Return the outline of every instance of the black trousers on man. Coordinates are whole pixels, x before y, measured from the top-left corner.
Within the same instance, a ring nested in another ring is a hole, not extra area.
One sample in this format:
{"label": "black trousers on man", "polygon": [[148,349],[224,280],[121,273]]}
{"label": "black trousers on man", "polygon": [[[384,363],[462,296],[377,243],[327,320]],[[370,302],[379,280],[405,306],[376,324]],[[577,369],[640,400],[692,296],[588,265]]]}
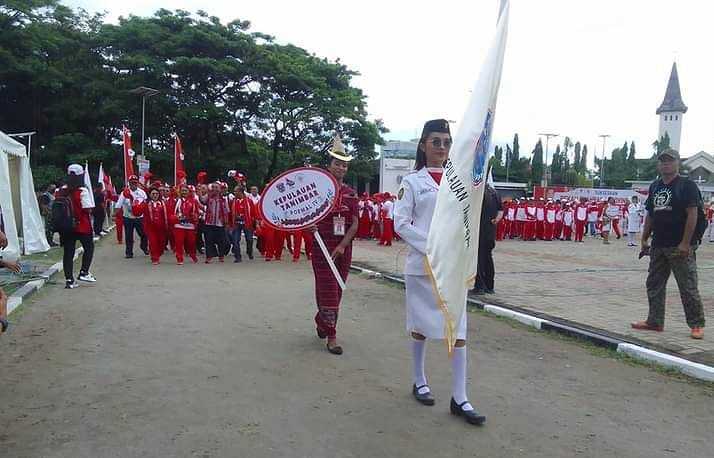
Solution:
{"label": "black trousers on man", "polygon": [[487,292],[494,292],[495,273],[495,269],[492,252],[495,247],[495,241],[491,239],[487,239],[485,240],[480,240],[479,247],[477,265],[477,276],[475,285],[475,289]]}
{"label": "black trousers on man", "polygon": [[93,215],[93,227],[95,235],[100,236],[102,231],[103,231],[103,227],[106,216],[104,209],[100,209],[100,211],[95,212]]}
{"label": "black trousers on man", "polygon": [[133,257],[134,231],[136,231],[140,238],[140,249],[146,254],[148,254],[148,242],[143,227],[143,220],[140,218],[132,218],[124,217],[125,252],[127,257]]}
{"label": "black trousers on man", "polygon": [[206,258],[225,257],[227,241],[226,232],[224,226],[204,225],[205,248]]}
{"label": "black trousers on man", "polygon": [[63,267],[66,280],[70,281],[74,279],[73,273],[74,257],[76,250],[76,242],[79,241],[84,250],[82,260],[80,273],[88,273],[93,258],[94,248],[93,234],[83,234],[69,233],[67,234],[61,234],[60,240],[63,247]]}

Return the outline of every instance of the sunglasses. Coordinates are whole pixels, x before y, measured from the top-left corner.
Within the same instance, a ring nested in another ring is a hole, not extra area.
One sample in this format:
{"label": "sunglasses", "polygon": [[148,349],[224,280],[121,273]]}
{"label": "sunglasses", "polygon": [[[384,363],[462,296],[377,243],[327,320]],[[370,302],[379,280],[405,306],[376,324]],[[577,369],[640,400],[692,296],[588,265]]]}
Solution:
{"label": "sunglasses", "polygon": [[449,139],[442,140],[441,138],[433,138],[431,142],[432,146],[435,148],[441,148],[442,146],[447,149],[452,145],[452,141]]}

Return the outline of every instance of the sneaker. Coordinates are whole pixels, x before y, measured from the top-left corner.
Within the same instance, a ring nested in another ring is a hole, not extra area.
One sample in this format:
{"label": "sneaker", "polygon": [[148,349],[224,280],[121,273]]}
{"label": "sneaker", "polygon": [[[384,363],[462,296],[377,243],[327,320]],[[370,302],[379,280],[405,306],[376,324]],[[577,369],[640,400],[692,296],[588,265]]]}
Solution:
{"label": "sneaker", "polygon": [[79,285],[76,281],[72,280],[66,280],[65,289],[73,289],[78,287]]}
{"label": "sneaker", "polygon": [[691,333],[690,335],[692,339],[696,339],[699,340],[703,339],[704,335],[704,328],[702,327],[695,327],[691,329]]}
{"label": "sneaker", "polygon": [[207,257],[205,260],[205,264],[211,264],[212,262],[212,258]]}
{"label": "sneaker", "polygon": [[234,261],[234,263],[238,263],[242,262],[242,259],[240,258],[235,258]]}
{"label": "sneaker", "polygon": [[80,273],[77,280],[93,283],[97,281],[97,279],[89,272],[85,273]]}
{"label": "sneaker", "polygon": [[651,331],[662,332],[664,328],[662,327],[664,326],[658,326],[649,324],[647,321],[638,321],[640,322],[635,322],[631,323],[631,327],[634,329],[643,330],[647,330]]}

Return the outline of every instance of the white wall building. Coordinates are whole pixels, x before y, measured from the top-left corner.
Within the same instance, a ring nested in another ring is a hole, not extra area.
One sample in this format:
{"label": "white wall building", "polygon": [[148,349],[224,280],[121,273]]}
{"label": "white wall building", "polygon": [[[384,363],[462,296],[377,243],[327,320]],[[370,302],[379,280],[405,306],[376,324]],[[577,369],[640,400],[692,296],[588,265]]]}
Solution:
{"label": "white wall building", "polygon": [[388,192],[393,195],[397,194],[399,187],[404,176],[413,171],[416,157],[417,142],[403,141],[389,141],[382,147],[380,159],[380,193]]}

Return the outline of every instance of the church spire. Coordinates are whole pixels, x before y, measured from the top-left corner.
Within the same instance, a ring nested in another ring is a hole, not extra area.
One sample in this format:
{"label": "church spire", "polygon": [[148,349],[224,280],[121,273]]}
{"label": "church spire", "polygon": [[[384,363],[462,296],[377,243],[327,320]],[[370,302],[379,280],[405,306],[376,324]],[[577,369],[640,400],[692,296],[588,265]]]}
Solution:
{"label": "church spire", "polygon": [[682,100],[676,62],[673,64],[665,96],[661,104],[655,113],[658,114],[665,112],[677,112],[686,113],[687,107]]}

